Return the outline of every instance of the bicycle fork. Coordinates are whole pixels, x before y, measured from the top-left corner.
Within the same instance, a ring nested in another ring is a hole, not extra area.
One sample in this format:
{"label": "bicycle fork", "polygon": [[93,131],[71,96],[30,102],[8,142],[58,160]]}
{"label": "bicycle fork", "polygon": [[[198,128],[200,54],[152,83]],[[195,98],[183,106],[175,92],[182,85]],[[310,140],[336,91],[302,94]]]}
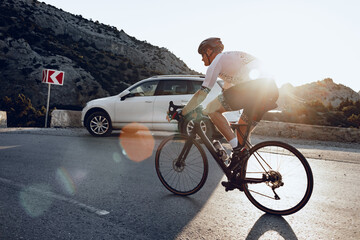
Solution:
{"label": "bicycle fork", "polygon": [[186,142],[179,156],[174,162],[174,168],[179,170],[179,171],[183,169],[185,166],[185,160],[187,157],[189,153],[192,146],[192,140],[191,135]]}

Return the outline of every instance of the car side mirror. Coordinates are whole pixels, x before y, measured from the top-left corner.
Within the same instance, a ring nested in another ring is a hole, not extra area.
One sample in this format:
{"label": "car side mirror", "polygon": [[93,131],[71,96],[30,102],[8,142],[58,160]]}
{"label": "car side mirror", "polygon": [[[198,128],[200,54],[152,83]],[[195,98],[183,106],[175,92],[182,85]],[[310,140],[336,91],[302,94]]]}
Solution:
{"label": "car side mirror", "polygon": [[123,101],[128,98],[136,96],[132,93],[128,93],[130,94],[125,95],[120,98],[121,100],[122,101]]}
{"label": "car side mirror", "polygon": [[121,100],[122,101],[129,97],[131,97],[134,95],[132,94],[131,94],[129,90],[123,90],[125,91],[121,92],[119,96]]}

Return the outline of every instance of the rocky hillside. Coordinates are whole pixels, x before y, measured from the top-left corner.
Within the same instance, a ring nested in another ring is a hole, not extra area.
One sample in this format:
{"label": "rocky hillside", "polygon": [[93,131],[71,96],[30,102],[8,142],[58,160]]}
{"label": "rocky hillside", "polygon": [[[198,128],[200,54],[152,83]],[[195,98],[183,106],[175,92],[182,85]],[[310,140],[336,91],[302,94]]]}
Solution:
{"label": "rocky hillside", "polygon": [[343,85],[334,83],[331,77],[323,80],[295,87],[290,84],[283,85],[280,89],[280,96],[278,102],[280,109],[284,108],[285,106],[302,104],[317,101],[321,102],[324,106],[329,107],[333,107],[335,108],[339,106],[341,102],[347,99],[349,100],[356,101],[360,100],[360,95],[356,92],[350,88]]}
{"label": "rocky hillside", "polygon": [[30,98],[35,106],[46,105],[47,91],[47,84],[41,83],[42,69],[52,69],[65,71],[64,86],[53,86],[51,92],[51,105],[57,107],[80,108],[89,100],[100,97],[117,94],[131,84],[149,76],[161,74],[196,74],[179,59],[165,48],[160,48],[139,40],[128,35],[123,31],[110,26],[88,20],[79,15],[74,15],[41,2],[34,0],[1,0],[0,5],[0,97],[17,95],[21,93]]}

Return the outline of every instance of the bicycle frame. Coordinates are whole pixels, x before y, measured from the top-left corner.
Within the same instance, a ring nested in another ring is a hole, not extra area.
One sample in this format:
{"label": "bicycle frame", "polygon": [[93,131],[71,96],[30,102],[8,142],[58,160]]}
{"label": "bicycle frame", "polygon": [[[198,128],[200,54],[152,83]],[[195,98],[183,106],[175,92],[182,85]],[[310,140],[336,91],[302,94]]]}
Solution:
{"label": "bicycle frame", "polygon": [[[244,192],[247,197],[256,207],[265,212],[278,215],[288,215],[296,212],[305,206],[311,195],[313,187],[312,171],[306,159],[297,149],[286,143],[278,141],[264,141],[252,146],[248,139],[253,123],[239,124],[231,124],[231,127],[242,141],[240,141],[246,149],[241,152],[240,161],[229,165],[224,162],[221,155],[200,127],[200,123],[206,116],[202,115],[202,108],[195,109],[196,116],[193,120],[194,126],[190,134],[176,134],[163,140],[157,150],[155,160],[156,172],[163,185],[171,192],[175,194],[185,196],[193,194],[200,190],[205,183],[208,173],[208,161],[203,144],[229,180],[220,182],[227,192],[236,189]],[[168,118],[180,120],[181,116],[176,115],[177,110],[182,107],[169,102]],[[280,197],[277,193],[278,188],[285,186],[284,190],[279,191]],[[294,166],[300,170],[294,172]],[[279,203],[272,202],[279,199]],[[199,139],[201,144],[195,139]]]}
{"label": "bicycle frame", "polygon": [[[200,129],[200,119],[194,119],[194,127],[189,138],[191,139],[195,139],[197,133],[204,144],[219,166],[224,172],[228,179],[232,178],[234,174],[219,157],[214,146],[204,132]],[[247,137],[250,131],[250,125],[246,124],[232,124],[232,128],[239,131],[244,140],[244,146],[251,148],[251,144],[247,141]],[[260,183],[264,182],[269,181],[269,176],[264,176],[261,178],[245,178],[245,171],[240,171],[240,178],[243,183]],[[180,163],[179,164],[183,163],[183,161],[186,157],[190,150],[191,141],[187,141],[179,157]],[[247,130],[244,136],[239,130],[240,126],[247,126]]]}
{"label": "bicycle frame", "polygon": [[[230,179],[232,175],[232,173],[230,169],[228,169],[224,162],[220,159],[217,153],[215,148],[209,139],[206,135],[201,129],[200,124],[200,119],[195,119],[194,122],[194,127],[189,138],[190,139],[195,139],[197,134],[203,142],[206,147],[215,160],[228,178]],[[182,159],[185,159],[190,149],[191,141],[187,141],[179,157],[179,160],[182,161]]]}
{"label": "bicycle frame", "polygon": [[232,174],[230,169],[228,169],[226,165],[223,161],[224,160],[220,159],[217,153],[215,148],[209,139],[206,135],[201,129],[200,126],[200,122],[199,120],[195,120],[194,123],[194,129],[196,130],[191,133],[191,137],[195,137],[197,133],[201,139],[208,150],[220,167],[228,178],[230,178]]}

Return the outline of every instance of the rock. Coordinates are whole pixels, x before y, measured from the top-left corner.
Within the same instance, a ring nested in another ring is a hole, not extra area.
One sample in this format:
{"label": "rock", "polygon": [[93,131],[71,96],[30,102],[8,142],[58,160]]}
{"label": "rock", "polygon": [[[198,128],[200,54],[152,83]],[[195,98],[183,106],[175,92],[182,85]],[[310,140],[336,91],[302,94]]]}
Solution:
{"label": "rock", "polygon": [[21,93],[30,98],[34,106],[38,107],[46,105],[47,93],[47,85],[41,82],[42,69],[51,69],[65,71],[64,86],[52,86],[50,107],[81,109],[88,100],[117,94],[132,84],[149,76],[161,74],[199,74],[185,66],[187,65],[166,49],[154,46],[148,43],[127,35],[123,30],[119,31],[114,27],[91,21],[56,8],[50,5],[34,0],[3,0],[0,4],[0,62],[0,80],[2,84],[0,91],[0,96],[6,96],[13,97]]}

